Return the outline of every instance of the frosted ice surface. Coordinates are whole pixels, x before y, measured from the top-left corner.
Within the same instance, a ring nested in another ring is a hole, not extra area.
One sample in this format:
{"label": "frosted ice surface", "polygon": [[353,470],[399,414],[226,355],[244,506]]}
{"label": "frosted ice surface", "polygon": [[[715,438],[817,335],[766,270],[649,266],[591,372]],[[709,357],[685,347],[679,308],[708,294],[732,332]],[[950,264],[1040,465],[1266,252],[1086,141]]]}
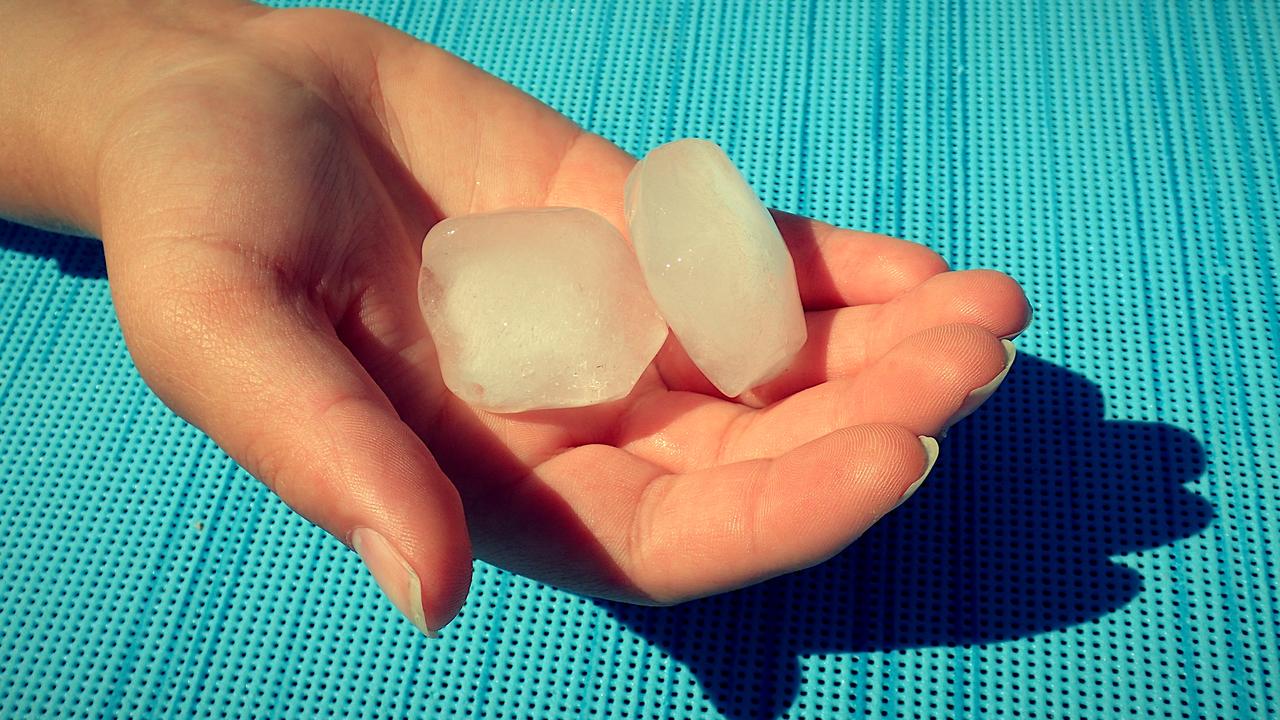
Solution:
{"label": "frosted ice surface", "polygon": [[645,286],[635,258],[617,229],[597,214],[580,208],[548,208],[506,211],[451,218],[436,224],[424,241],[419,297],[423,314],[436,346],[444,381],[451,391],[473,406],[499,412],[584,406],[626,397],[664,342],[668,330]]}
{"label": "frosted ice surface", "polygon": [[631,172],[625,187],[625,208],[631,239],[649,290],[670,327],[697,366],[720,391],[731,398],[781,373],[805,342],[807,334],[792,259],[770,214],[720,147],[706,140],[686,139],[655,147]]}

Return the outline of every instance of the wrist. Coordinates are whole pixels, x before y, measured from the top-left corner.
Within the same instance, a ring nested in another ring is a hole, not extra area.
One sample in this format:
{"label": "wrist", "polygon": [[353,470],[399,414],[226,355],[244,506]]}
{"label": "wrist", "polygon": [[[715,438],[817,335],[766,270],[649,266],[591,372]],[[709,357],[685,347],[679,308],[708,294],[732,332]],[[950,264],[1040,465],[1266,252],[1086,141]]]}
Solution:
{"label": "wrist", "polygon": [[121,114],[175,67],[198,61],[204,53],[225,44],[244,20],[267,11],[262,7],[233,0],[196,3],[160,2],[20,2],[0,9],[0,65],[0,128],[0,216],[77,234],[97,235],[97,166],[102,147]]}

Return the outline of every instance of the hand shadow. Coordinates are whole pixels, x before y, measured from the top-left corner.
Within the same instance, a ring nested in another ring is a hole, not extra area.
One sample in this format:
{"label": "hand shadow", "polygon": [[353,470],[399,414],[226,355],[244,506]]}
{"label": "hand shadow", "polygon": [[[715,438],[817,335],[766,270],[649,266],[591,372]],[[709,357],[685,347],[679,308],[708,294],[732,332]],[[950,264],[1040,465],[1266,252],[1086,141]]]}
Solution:
{"label": "hand shadow", "polygon": [[79,278],[94,279],[103,279],[107,277],[105,260],[101,243],[93,240],[55,233],[0,220],[0,250],[10,250],[37,257],[44,257],[56,260],[62,273]]}
{"label": "hand shadow", "polygon": [[1109,557],[1161,546],[1198,533],[1214,519],[1210,504],[1182,487],[1206,469],[1203,448],[1190,434],[1165,424],[1105,420],[1102,393],[1082,376],[1023,353],[998,394],[943,441],[939,464],[918,494],[832,561],[740,591],[671,608],[649,608],[599,601],[613,616],[687,665],[724,715],[739,719],[776,717],[793,703],[799,688],[799,656],[988,643],[1053,631],[1094,620],[1125,605],[1144,589],[1141,575]]}

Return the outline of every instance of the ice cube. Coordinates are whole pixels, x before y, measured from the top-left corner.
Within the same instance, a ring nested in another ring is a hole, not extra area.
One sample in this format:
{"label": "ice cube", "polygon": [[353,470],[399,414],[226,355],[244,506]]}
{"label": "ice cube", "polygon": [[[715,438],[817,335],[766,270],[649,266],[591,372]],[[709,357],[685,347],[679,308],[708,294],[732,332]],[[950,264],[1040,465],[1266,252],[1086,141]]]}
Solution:
{"label": "ice cube", "polygon": [[436,347],[444,382],[453,393],[473,406],[498,412],[585,406],[626,397],[664,342],[668,330],[645,286],[635,258],[619,232],[606,220],[584,208],[544,208],[505,211],[451,218],[438,223],[425,237],[419,291],[420,306]]}
{"label": "ice cube", "polygon": [[625,211],[631,239],[649,289],[665,319],[693,361],[722,394],[732,397],[771,379],[784,370],[806,340],[807,333],[792,260],[771,215],[724,152],[712,142],[688,138],[656,147],[632,171],[625,186]]}

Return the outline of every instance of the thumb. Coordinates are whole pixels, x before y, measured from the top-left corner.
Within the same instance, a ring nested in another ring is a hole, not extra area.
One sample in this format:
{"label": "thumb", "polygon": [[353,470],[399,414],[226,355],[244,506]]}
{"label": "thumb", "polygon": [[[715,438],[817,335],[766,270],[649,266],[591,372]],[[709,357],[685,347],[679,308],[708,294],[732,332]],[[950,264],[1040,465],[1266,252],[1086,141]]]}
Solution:
{"label": "thumb", "polygon": [[[390,402],[340,340],[322,311],[307,302],[261,289],[193,288],[189,281],[157,302],[134,298],[126,289],[116,291],[116,303],[127,342],[143,377],[168,405],[201,429],[299,513],[354,548],[386,596],[419,629],[430,636],[453,618],[464,600],[470,582],[472,557],[459,495],[418,436],[401,421]],[[145,294],[154,300],[158,288],[153,280]]]}

